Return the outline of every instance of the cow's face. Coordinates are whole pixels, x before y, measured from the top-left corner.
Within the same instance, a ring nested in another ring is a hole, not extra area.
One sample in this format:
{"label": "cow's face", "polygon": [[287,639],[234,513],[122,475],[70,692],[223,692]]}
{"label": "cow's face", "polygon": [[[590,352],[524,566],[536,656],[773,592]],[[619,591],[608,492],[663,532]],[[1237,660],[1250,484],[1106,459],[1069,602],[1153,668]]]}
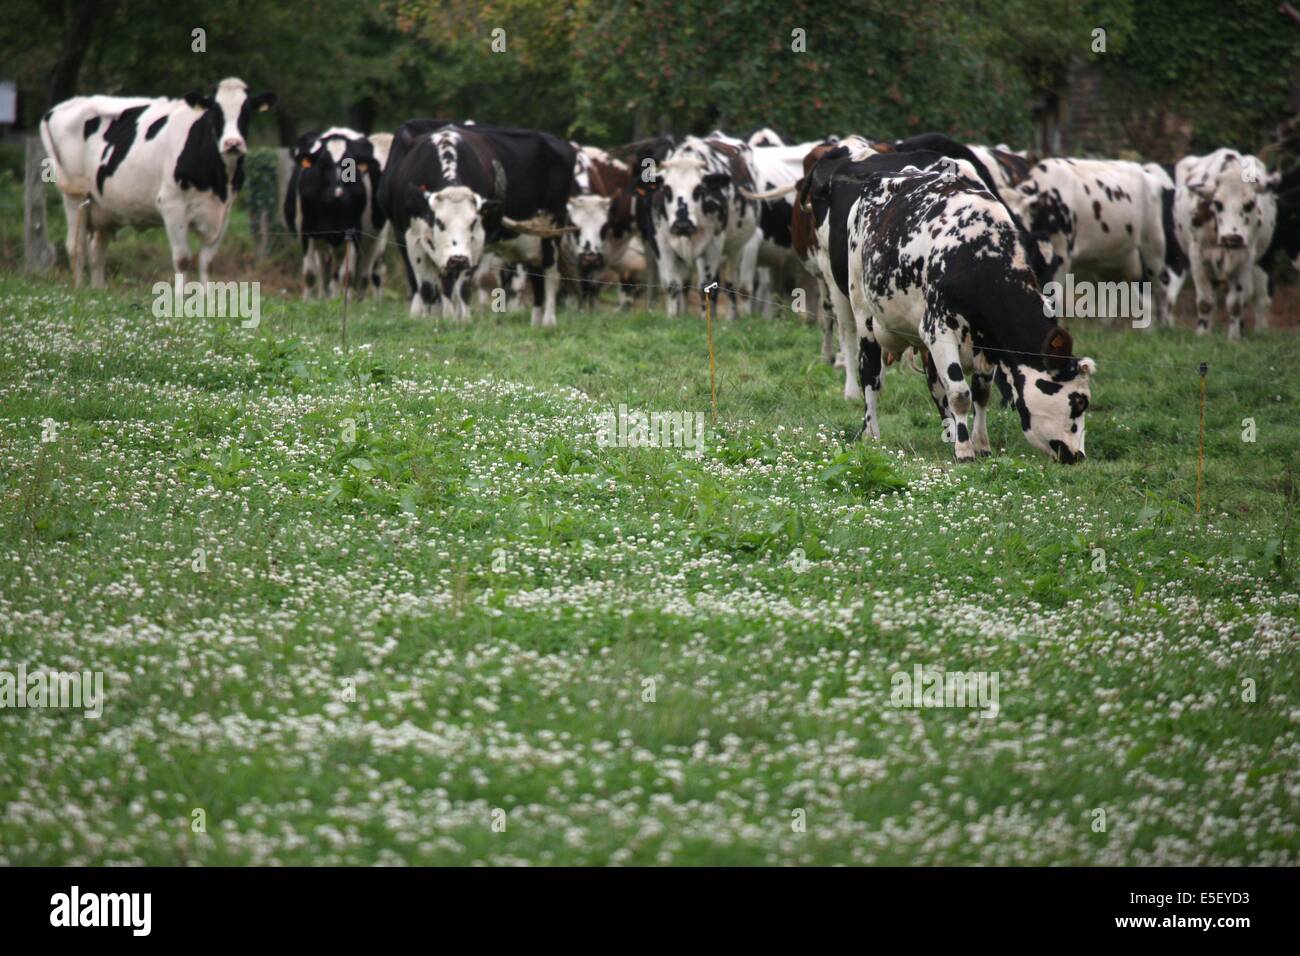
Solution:
{"label": "cow's face", "polygon": [[568,204],[569,223],[576,228],[576,232],[566,233],[564,240],[581,270],[585,272],[602,268],[605,263],[603,251],[611,204],[611,198],[595,195],[583,195],[570,198]]}
{"label": "cow's face", "polygon": [[209,124],[220,151],[223,155],[236,158],[243,156],[247,151],[247,137],[250,116],[254,112],[266,111],[275,105],[277,98],[274,93],[265,93],[254,96],[249,95],[247,86],[241,79],[229,78],[218,84],[214,97],[208,97],[192,91],[184,98],[191,107],[204,110],[203,121]]}
{"label": "cow's face", "polygon": [[359,216],[364,213],[368,196],[367,187],[371,166],[375,162],[371,148],[365,140],[352,140],[339,134],[322,138],[306,136],[295,151],[295,159],[299,167],[299,192],[305,201],[311,201]]}
{"label": "cow's face", "polygon": [[709,216],[716,218],[726,210],[725,190],[730,183],[729,174],[710,172],[702,160],[688,156],[670,158],[661,165],[656,181],[659,203],[659,216],[668,223],[671,236],[690,239],[696,237],[705,226]]}
{"label": "cow's face", "polygon": [[1226,250],[1244,250],[1258,220],[1258,206],[1264,183],[1257,181],[1252,182],[1243,167],[1241,157],[1236,154],[1229,154],[1220,170],[1215,171],[1215,177],[1189,181],[1188,188],[1198,201],[1192,219],[1193,225],[1210,231],[1216,244]]}
{"label": "cow's face", "polygon": [[1090,380],[1096,369],[1095,362],[1089,358],[1068,358],[1056,363],[1050,363],[1046,371],[1027,365],[1012,364],[1003,367],[1012,388],[1024,435],[1030,444],[1056,461],[1067,464],[1082,462],[1085,457],[1085,414],[1090,402]]}
{"label": "cow's face", "polygon": [[485,199],[466,186],[449,186],[434,192],[421,191],[423,199],[421,214],[410,223],[416,234],[416,239],[441,273],[457,273],[474,268],[482,257],[486,233],[484,223]]}

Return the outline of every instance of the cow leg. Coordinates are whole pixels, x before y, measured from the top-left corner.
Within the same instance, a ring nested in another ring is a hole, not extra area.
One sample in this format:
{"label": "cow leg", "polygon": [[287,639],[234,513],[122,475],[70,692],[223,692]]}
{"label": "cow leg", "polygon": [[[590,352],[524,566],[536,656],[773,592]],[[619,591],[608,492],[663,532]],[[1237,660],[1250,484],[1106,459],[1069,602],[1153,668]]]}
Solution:
{"label": "cow leg", "polygon": [[1197,335],[1204,335],[1208,333],[1215,309],[1217,294],[1206,269],[1197,256],[1193,263],[1192,270],[1196,302],[1197,322]]}
{"label": "cow leg", "polygon": [[1186,277],[1186,272],[1176,273],[1166,266],[1161,271],[1165,286],[1165,307],[1162,314],[1163,322],[1166,327],[1174,326],[1176,319],[1176,307],[1180,292]]}
{"label": "cow leg", "polygon": [[189,245],[187,212],[183,200],[177,200],[160,205],[160,212],[168,239],[173,263],[174,272],[181,275],[183,281],[185,273],[189,271],[192,259]]}
{"label": "cow leg", "polygon": [[1167,282],[1167,272],[1162,266],[1163,250],[1157,259],[1144,254],[1141,259],[1142,281],[1152,289],[1152,293],[1149,297],[1144,295],[1139,298],[1143,306],[1147,307],[1146,313],[1139,318],[1143,324],[1139,328],[1151,328],[1157,325],[1169,325],[1166,315],[1168,291]]}
{"label": "cow leg", "polygon": [[106,288],[106,274],[107,248],[109,235],[106,229],[95,229],[90,232],[89,241],[89,253],[91,284],[92,288]]}
{"label": "cow leg", "polygon": [[1257,330],[1267,329],[1271,318],[1272,300],[1270,289],[1270,276],[1257,263],[1252,269],[1254,289],[1253,303],[1255,318],[1255,326]]}
{"label": "cow leg", "polygon": [[200,282],[206,285],[210,278],[210,267],[219,249],[225,230],[227,216],[211,237],[203,239],[199,252],[198,259]]}
{"label": "cow leg", "polygon": [[620,284],[618,296],[618,311],[623,312],[630,310],[635,303],[636,292],[634,274],[630,272],[625,272],[620,277]]}
{"label": "cow leg", "polygon": [[[880,439],[877,403],[879,394],[883,387],[883,377],[884,367],[882,350],[873,335],[869,334],[860,340],[858,377],[864,398],[863,438]],[[868,318],[868,330],[872,322]]]}
{"label": "cow leg", "polygon": [[473,272],[468,270],[461,273],[457,278],[453,288],[453,293],[458,317],[461,321],[468,322],[472,316],[472,312],[470,304],[471,294],[471,287],[473,283]]}
{"label": "cow leg", "polygon": [[773,270],[769,267],[757,267],[756,272],[754,309],[750,314],[759,314],[765,319],[770,319],[772,312],[772,299],[774,287]]}
{"label": "cow leg", "polygon": [[90,210],[88,205],[82,210],[83,203],[89,203],[89,197],[62,196],[67,226],[65,245],[73,277],[74,287],[81,287],[88,247],[88,235],[87,222]]}
{"label": "cow leg", "polygon": [[[968,419],[972,404],[972,388],[966,383],[961,364],[958,344],[951,336],[940,332],[929,337],[928,345],[933,369],[943,389],[952,426],[952,434],[956,458],[961,461],[973,460],[976,456]],[[931,314],[926,322],[936,328],[943,326],[943,317]]]}
{"label": "cow leg", "polygon": [[663,284],[665,299],[665,310],[668,318],[674,318],[685,310],[685,293],[683,280],[679,271],[679,265],[674,255],[667,251],[660,263],[660,274]]}
{"label": "cow leg", "polygon": [[814,308],[815,321],[822,331],[821,358],[827,364],[833,366],[836,358],[836,330],[834,326],[833,314],[829,307],[828,296],[820,279],[816,278],[810,283],[812,292],[816,297]]}
{"label": "cow leg", "polygon": [[1227,283],[1226,306],[1228,325],[1227,337],[1229,341],[1239,341],[1242,337],[1242,330],[1245,309],[1252,300],[1254,295],[1253,282],[1253,269],[1248,266],[1238,270],[1236,277]]}
{"label": "cow leg", "polygon": [[849,299],[839,291],[838,287],[832,283],[827,286],[834,321],[838,330],[840,345],[844,356],[845,372],[844,399],[848,401],[860,401],[863,395],[858,377],[859,361],[860,335]]}
{"label": "cow leg", "polygon": [[974,404],[973,427],[972,439],[976,455],[985,458],[991,454],[991,444],[987,431],[987,404],[991,395],[991,385],[994,372],[976,357],[976,367],[971,376],[972,395]]}
{"label": "cow leg", "polygon": [[303,258],[302,270],[303,278],[303,300],[310,300],[316,291],[315,287],[319,277],[319,261],[314,239],[308,239]]}

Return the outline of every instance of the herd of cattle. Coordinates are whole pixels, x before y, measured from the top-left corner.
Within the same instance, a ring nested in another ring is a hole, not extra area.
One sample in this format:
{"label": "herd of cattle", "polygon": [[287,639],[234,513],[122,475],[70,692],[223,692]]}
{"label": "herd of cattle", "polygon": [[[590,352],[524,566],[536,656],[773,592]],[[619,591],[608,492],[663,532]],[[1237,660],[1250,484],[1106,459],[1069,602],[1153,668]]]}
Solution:
{"label": "herd of cattle", "polygon": [[[683,312],[690,288],[727,293],[733,317],[769,306],[775,293],[812,285],[811,310],[821,317],[823,358],[845,363],[845,397],[865,404],[864,434],[879,438],[877,403],[885,368],[910,348],[924,365],[932,395],[960,460],[990,453],[984,411],[994,382],[1017,410],[1028,442],[1060,462],[1084,459],[1084,419],[1095,362],[1078,356],[1043,289],[1078,268],[1115,280],[1151,283],[1156,318],[1166,325],[1188,271],[1195,286],[1198,331],[1207,332],[1216,309],[1226,308],[1229,338],[1239,338],[1247,305],[1263,327],[1270,312],[1268,270],[1275,255],[1300,256],[1300,172],[1268,173],[1258,158],[1225,148],[1166,167],[1119,161],[1029,158],[1004,147],[968,146],[936,133],[891,142],[855,135],[790,146],[768,129],[743,139],[723,135],[654,138],[605,152],[537,131],[464,121],[416,119],[389,134],[365,135],[342,127],[304,134],[292,151],[293,170],[285,201],[285,223],[302,242],[306,294],[382,287],[384,243],[393,234],[402,255],[414,314],[468,317],[473,284],[519,293],[531,285],[533,325],[553,326],[563,278],[588,305],[605,282],[617,284],[622,303],[642,289],[662,288],[669,316]],[[189,230],[199,235],[198,276],[205,284],[241,181],[251,114],[274,106],[275,94],[251,95],[242,80],[222,80],[213,94],[170,98],[76,97],[49,110],[40,126],[68,215],[68,255],[78,284],[88,257],[92,284],[104,286],[107,239],[121,225],[164,225],[177,274],[191,269]]]}

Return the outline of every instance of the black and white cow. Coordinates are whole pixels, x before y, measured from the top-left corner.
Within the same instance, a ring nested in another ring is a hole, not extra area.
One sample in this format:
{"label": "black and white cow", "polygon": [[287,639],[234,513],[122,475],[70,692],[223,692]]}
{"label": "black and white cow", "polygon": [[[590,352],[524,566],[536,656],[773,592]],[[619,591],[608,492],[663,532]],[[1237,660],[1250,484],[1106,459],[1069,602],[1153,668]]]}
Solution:
{"label": "black and white cow", "polygon": [[1016,188],[1003,191],[1001,195],[1034,235],[1047,238],[1061,261],[1056,277],[1063,278],[1079,266],[1123,280],[1152,283],[1150,301],[1154,316],[1129,316],[1148,323],[1153,317],[1164,322],[1167,305],[1167,269],[1161,181],[1136,162],[1055,158],[1039,161]]}
{"label": "black and white cow", "polygon": [[631,143],[611,150],[611,155],[629,160],[631,167],[631,177],[628,188],[631,199],[632,217],[643,248],[647,289],[647,307],[653,302],[655,289],[660,286],[658,265],[660,253],[657,241],[653,209],[654,200],[653,181],[657,175],[659,164],[667,159],[675,145],[675,139],[668,134]]}
{"label": "black and white cow", "polygon": [[[640,173],[634,170],[634,187],[648,198],[654,238],[651,250],[657,257],[659,278],[665,287],[669,317],[685,310],[688,283],[693,271],[702,290],[715,282],[730,293],[732,318],[739,318],[737,295],[752,296],[752,286],[746,286],[741,266],[744,249],[757,230],[757,204],[743,195],[741,190],[753,191],[748,145],[691,136],[669,149],[664,159]],[[717,288],[711,294],[716,303]]]}
{"label": "black and white cow", "polygon": [[1073,356],[1071,335],[1048,316],[1051,308],[1030,268],[1017,229],[1002,202],[977,179],[933,168],[924,171],[914,167],[865,177],[853,196],[831,197],[847,220],[848,297],[862,342],[860,372],[864,394],[864,436],[880,437],[877,399],[882,386],[883,354],[920,344],[927,352],[925,362],[932,395],[959,461],[990,453],[985,411],[995,370],[1000,368],[1007,379],[1026,440],[1056,461],[1075,464],[1086,456],[1084,423],[1095,362]]}
{"label": "black and white cow", "polygon": [[205,282],[228,223],[231,206],[242,182],[250,114],[271,108],[277,99],[272,92],[251,96],[244,81],[230,77],[220,82],[211,97],[193,91],[182,99],[85,96],[65,100],[46,113],[39,127],[46,152],[52,157],[68,223],[67,248],[76,285],[81,283],[83,255],[88,246],[92,286],[104,287],[108,240],[120,226],[145,227],[161,223],[167,232],[175,272],[183,274],[192,266],[187,234],[192,228],[202,240],[197,263],[201,282]]}
{"label": "black and white cow", "polygon": [[[758,202],[757,228],[742,253],[740,265],[741,285],[755,289],[754,308],[750,311],[768,316],[773,312],[773,291],[788,285],[798,286],[805,269],[793,245],[792,229],[793,207],[788,194],[803,174],[803,162],[808,153],[820,144],[814,142],[788,146],[771,143],[756,147],[715,131],[710,138],[744,150],[756,191],[742,190],[742,195]],[[776,135],[765,129],[751,138],[765,141]]]}
{"label": "black and white cow", "polygon": [[564,232],[575,162],[575,149],[568,143],[543,132],[482,124],[462,125],[435,120],[411,120],[398,129],[380,186],[380,203],[403,242],[403,253],[412,292],[411,315],[423,315],[441,297],[444,316],[469,317],[467,281],[488,249],[510,262],[521,262],[528,266],[534,295],[532,325],[555,326],[559,281],[557,240]]}
{"label": "black and white cow", "polygon": [[1223,148],[1204,157],[1186,157],[1177,164],[1174,217],[1179,242],[1187,252],[1196,295],[1198,335],[1207,333],[1217,305],[1226,306],[1229,340],[1240,340],[1244,309],[1253,302],[1257,328],[1267,327],[1271,308],[1268,280],[1259,264],[1272,241],[1277,215],[1277,200],[1273,191],[1280,177],[1266,173],[1259,158]]}
{"label": "black and white cow", "polygon": [[304,297],[310,297],[317,289],[323,295],[333,295],[340,284],[350,287],[371,285],[376,296],[380,294],[383,280],[382,255],[387,237],[387,222],[377,200],[377,190],[392,138],[388,133],[369,137],[345,127],[334,127],[322,132],[304,133],[292,151],[293,169],[285,196],[284,213],[287,226],[303,242]]}
{"label": "black and white cow", "polygon": [[1062,262],[1047,237],[1034,234],[1015,208],[1007,204],[1003,191],[1023,181],[1028,175],[1029,167],[1026,160],[1008,152],[960,143],[941,133],[923,133],[892,143],[894,151],[905,153],[920,151],[931,152],[967,163],[974,169],[982,183],[1007,207],[1026,251],[1030,266],[1041,285],[1045,285],[1053,279]]}
{"label": "black and white cow", "polygon": [[945,177],[963,176],[978,184],[977,171],[967,162],[934,152],[919,150],[907,153],[879,152],[881,145],[859,137],[850,137],[837,146],[823,144],[808,155],[805,175],[800,182],[797,193],[794,224],[795,246],[804,254],[809,270],[819,277],[824,299],[833,315],[845,361],[845,399],[855,401],[863,399],[859,373],[859,349],[860,341],[849,300],[849,265],[848,244],[849,210],[859,196],[864,178],[911,167],[938,168]]}

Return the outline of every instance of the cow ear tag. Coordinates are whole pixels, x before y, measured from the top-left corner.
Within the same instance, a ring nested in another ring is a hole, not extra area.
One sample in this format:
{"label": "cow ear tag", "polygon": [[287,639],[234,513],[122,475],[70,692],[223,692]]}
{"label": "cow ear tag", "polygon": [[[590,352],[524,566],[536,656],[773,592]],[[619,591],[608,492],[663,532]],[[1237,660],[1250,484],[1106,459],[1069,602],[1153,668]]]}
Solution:
{"label": "cow ear tag", "polygon": [[304,157],[301,161],[301,167],[305,169],[312,167],[312,160],[308,157]]}
{"label": "cow ear tag", "polygon": [[365,173],[368,169],[368,164],[363,162],[358,165],[359,171]]}

